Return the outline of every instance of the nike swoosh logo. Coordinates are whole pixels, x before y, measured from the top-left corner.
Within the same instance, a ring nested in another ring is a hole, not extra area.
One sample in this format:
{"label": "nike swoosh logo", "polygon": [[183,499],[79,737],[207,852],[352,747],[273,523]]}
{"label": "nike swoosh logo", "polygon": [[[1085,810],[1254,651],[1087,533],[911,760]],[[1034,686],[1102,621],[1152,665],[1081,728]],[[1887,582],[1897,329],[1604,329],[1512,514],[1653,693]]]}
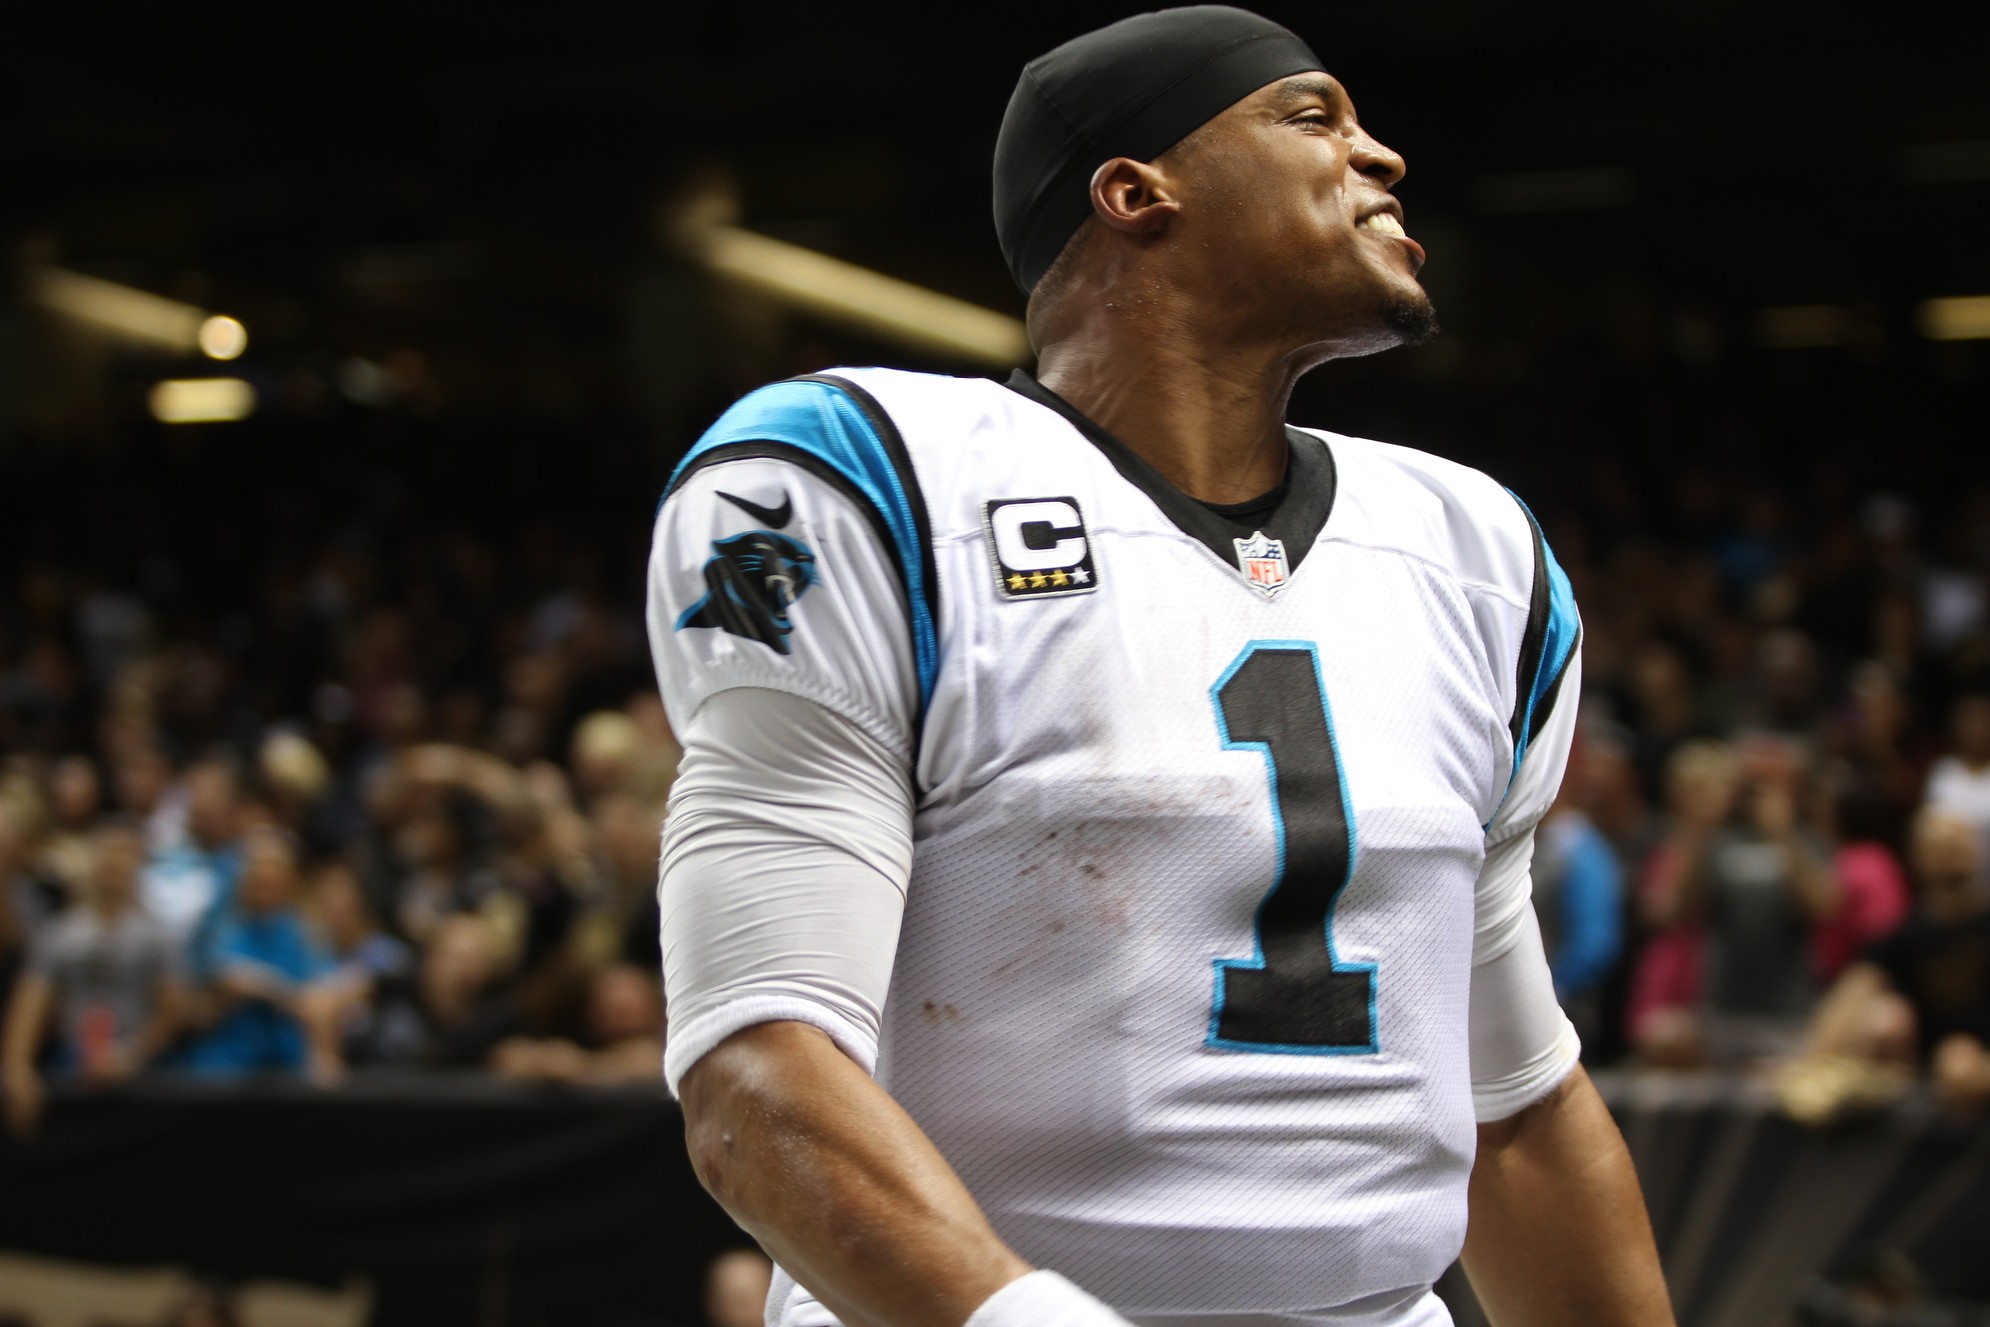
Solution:
{"label": "nike swoosh logo", "polygon": [[719,490],[718,495],[765,525],[771,530],[782,530],[789,524],[793,514],[792,499],[783,491],[781,506],[773,508],[767,507]]}

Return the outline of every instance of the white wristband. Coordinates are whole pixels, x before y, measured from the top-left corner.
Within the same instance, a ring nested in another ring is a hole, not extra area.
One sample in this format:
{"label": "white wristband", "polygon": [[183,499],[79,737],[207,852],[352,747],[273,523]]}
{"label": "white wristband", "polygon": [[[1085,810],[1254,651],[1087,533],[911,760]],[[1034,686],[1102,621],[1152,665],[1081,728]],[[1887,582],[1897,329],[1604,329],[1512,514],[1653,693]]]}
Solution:
{"label": "white wristband", "polygon": [[1123,1317],[1057,1273],[1038,1269],[1006,1285],[985,1301],[970,1317],[964,1327],[1131,1327]]}

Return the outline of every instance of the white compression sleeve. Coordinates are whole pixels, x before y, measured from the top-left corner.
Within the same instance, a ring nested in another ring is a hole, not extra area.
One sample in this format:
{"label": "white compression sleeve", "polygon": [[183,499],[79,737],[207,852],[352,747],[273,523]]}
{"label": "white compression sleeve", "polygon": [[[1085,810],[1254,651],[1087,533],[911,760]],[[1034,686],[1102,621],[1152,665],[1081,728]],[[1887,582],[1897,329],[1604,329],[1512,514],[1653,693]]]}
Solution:
{"label": "white compression sleeve", "polygon": [[737,688],[714,694],[694,714],[680,737],[685,752],[666,821],[659,889],[664,980],[669,1021],[664,1073],[673,1093],[689,1067],[730,1035],[760,1022],[795,1020],[818,1027],[867,1070],[872,1070],[910,872],[912,795],[908,763],[850,721],[803,697],[764,689]]}
{"label": "white compression sleeve", "polygon": [[1469,1041],[1475,1115],[1481,1123],[1507,1118],[1546,1096],[1577,1066],[1580,1040],[1557,1002],[1527,878],[1533,850],[1533,830],[1490,848],[1481,876],[1481,894],[1508,904],[1488,909],[1475,934],[1469,1021]]}

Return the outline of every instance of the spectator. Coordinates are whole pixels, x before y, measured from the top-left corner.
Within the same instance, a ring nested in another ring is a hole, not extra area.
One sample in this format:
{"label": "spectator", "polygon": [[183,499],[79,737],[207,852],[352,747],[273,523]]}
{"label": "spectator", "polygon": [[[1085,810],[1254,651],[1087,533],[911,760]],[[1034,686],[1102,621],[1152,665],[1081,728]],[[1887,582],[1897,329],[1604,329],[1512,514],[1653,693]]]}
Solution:
{"label": "spectator", "polygon": [[1910,702],[1892,672],[1882,664],[1868,660],[1854,666],[1847,681],[1845,701],[1830,734],[1843,766],[1841,777],[1849,793],[1860,800],[1870,841],[1901,844],[1922,792],[1922,766],[1909,747]]}
{"label": "spectator", "polygon": [[356,872],[345,862],[335,861],[320,867],[313,875],[307,907],[313,933],[329,959],[329,971],[305,992],[301,1008],[310,1044],[309,1063],[313,1077],[326,1082],[340,1077],[355,1052],[362,1058],[376,1028],[375,997],[382,988],[407,983],[414,971],[414,955],[406,944],[382,931],[369,911]]}
{"label": "spectator", "polygon": [[121,813],[141,819],[146,827],[148,845],[155,850],[169,846],[181,828],[174,822],[168,800],[173,774],[171,763],[157,747],[147,741],[112,753],[113,782],[117,805]]}
{"label": "spectator", "polygon": [[298,903],[297,848],[288,833],[266,826],[251,832],[244,841],[241,875],[234,906],[215,924],[211,951],[210,1030],[189,1050],[188,1067],[196,1072],[227,1075],[269,1071],[298,1071],[306,1066],[307,1044],[303,1022],[308,988],[330,972],[330,962],[310,932]]}
{"label": "spectator", "polygon": [[42,840],[40,855],[41,874],[59,885],[67,898],[79,897],[91,866],[91,830],[101,809],[101,786],[95,765],[85,756],[71,755],[57,761],[48,779],[48,826]]}
{"label": "spectator", "polygon": [[460,913],[441,919],[432,930],[413,981],[382,982],[374,1031],[364,1048],[365,1059],[377,1063],[465,1068],[483,1066],[496,1046],[517,1030],[518,1018],[514,996],[503,984],[499,947],[488,922],[476,915]]}
{"label": "spectator", "polygon": [[598,798],[593,805],[592,820],[598,890],[595,913],[588,919],[600,932],[594,951],[660,971],[659,922],[656,895],[660,850],[661,807],[646,804],[632,794],[617,791]]}
{"label": "spectator", "polygon": [[1630,1007],[1631,1040],[1648,1063],[1684,1066],[1707,1060],[1734,1065],[1794,1050],[1817,987],[1810,959],[1815,928],[1835,912],[1839,893],[1822,845],[1796,825],[1800,764],[1795,747],[1785,739],[1763,736],[1752,739],[1740,756],[1724,744],[1700,741],[1682,745],[1668,768],[1672,826],[1648,863],[1640,891],[1640,911],[1653,933],[1641,954]]}
{"label": "spectator", "polygon": [[171,1042],[178,1029],[183,1004],[179,954],[168,935],[137,903],[137,887],[145,850],[141,831],[126,822],[111,822],[93,833],[89,868],[79,900],[38,936],[8,1012],[0,1054],[9,1118],[16,1129],[28,1130],[39,1116],[44,1092],[40,1068],[44,1040],[52,1025],[54,1036],[48,1059],[60,1075],[93,1085],[120,1082],[150,1065]]}
{"label": "spectator", "polygon": [[1618,864],[1609,843],[1571,799],[1571,792],[1580,786],[1580,748],[1572,760],[1575,776],[1544,820],[1537,835],[1533,872],[1533,899],[1559,1000],[1581,1034],[1593,1031],[1598,1015],[1597,998],[1601,984],[1617,961],[1622,946],[1623,894]]}
{"label": "spectator", "polygon": [[142,900],[186,954],[196,977],[206,977],[215,928],[233,901],[241,865],[241,806],[238,775],[232,758],[217,753],[191,766],[183,782],[185,824],[178,835],[167,829],[168,843],[153,852],[143,876]]}
{"label": "spectator", "polygon": [[1974,827],[1949,811],[1931,808],[1922,813],[1914,826],[1912,861],[1918,894],[1914,913],[1896,933],[1872,946],[1861,960],[1845,971],[1818,1012],[1808,1042],[1812,1053],[1845,1055],[1864,1060],[1922,1066],[1943,1102],[1957,1112],[1975,1114],[1990,1104],[1990,893],[1982,879],[1980,841]]}
{"label": "spectator", "polygon": [[1680,854],[1713,835],[1732,812],[1736,768],[1732,749],[1724,743],[1703,739],[1683,743],[1674,750],[1665,767],[1666,824],[1664,834],[1652,849],[1639,878],[1637,910],[1647,933],[1633,973],[1626,1033],[1642,1060],[1657,1067],[1689,1067],[1704,1059],[1704,1041],[1698,1009],[1703,985],[1705,930],[1702,919],[1678,904],[1677,894]]}
{"label": "spectator", "polygon": [[279,728],[266,735],[257,753],[259,779],[278,821],[309,849],[323,852],[337,847],[333,828],[326,822],[325,799],[331,784],[331,773],[322,755],[308,739],[293,731]]}
{"label": "spectator", "polygon": [[657,1082],[664,1045],[663,1011],[656,972],[622,964],[597,973],[589,985],[586,1044],[559,1038],[510,1038],[496,1048],[490,1064],[498,1073],[516,1079],[578,1083]]}
{"label": "spectator", "polygon": [[1990,694],[1972,692],[1955,701],[1950,718],[1950,733],[1954,751],[1938,759],[1930,771],[1926,791],[1927,805],[1945,810],[1967,822],[1976,833],[1984,850],[1979,855],[1979,864],[1990,873]]}
{"label": "spectator", "polygon": [[598,711],[585,717],[576,727],[570,749],[570,764],[576,785],[584,804],[591,806],[596,798],[629,783],[641,754],[639,733],[634,720],[619,711]]}
{"label": "spectator", "polygon": [[1654,901],[1655,919],[1663,924],[1697,921],[1705,925],[1703,1028],[1709,1057],[1719,1064],[1737,1064],[1794,1051],[1817,991],[1810,955],[1812,931],[1836,910],[1838,894],[1823,847],[1799,825],[1800,758],[1793,744],[1777,737],[1757,736],[1739,754],[1739,780],[1729,797],[1710,796],[1693,804],[1694,815],[1675,829],[1671,842],[1671,876]]}
{"label": "spectator", "polygon": [[1828,771],[1818,782],[1816,831],[1820,840],[1834,844],[1831,867],[1841,889],[1838,910],[1814,933],[1813,964],[1820,981],[1832,981],[1867,945],[1891,933],[1907,914],[1910,904],[1909,887],[1896,855],[1888,845],[1887,826],[1892,822],[1891,810],[1869,785],[1842,768]]}

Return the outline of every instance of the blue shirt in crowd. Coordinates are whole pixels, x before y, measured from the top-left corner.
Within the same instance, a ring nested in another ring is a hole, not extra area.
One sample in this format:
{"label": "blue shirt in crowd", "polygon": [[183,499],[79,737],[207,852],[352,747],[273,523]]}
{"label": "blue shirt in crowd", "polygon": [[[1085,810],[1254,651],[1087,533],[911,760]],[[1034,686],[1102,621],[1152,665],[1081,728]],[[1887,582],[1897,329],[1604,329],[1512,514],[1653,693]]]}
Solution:
{"label": "blue shirt in crowd", "polygon": [[[187,1068],[199,1073],[235,1074],[269,1070],[295,1070],[304,1066],[306,1045],[303,1027],[292,1013],[267,1000],[251,999],[237,1003],[216,1027],[190,1049]],[[252,965],[273,973],[294,988],[322,977],[332,966],[296,909],[284,908],[260,915],[228,914],[217,925],[210,950],[216,975]]]}

